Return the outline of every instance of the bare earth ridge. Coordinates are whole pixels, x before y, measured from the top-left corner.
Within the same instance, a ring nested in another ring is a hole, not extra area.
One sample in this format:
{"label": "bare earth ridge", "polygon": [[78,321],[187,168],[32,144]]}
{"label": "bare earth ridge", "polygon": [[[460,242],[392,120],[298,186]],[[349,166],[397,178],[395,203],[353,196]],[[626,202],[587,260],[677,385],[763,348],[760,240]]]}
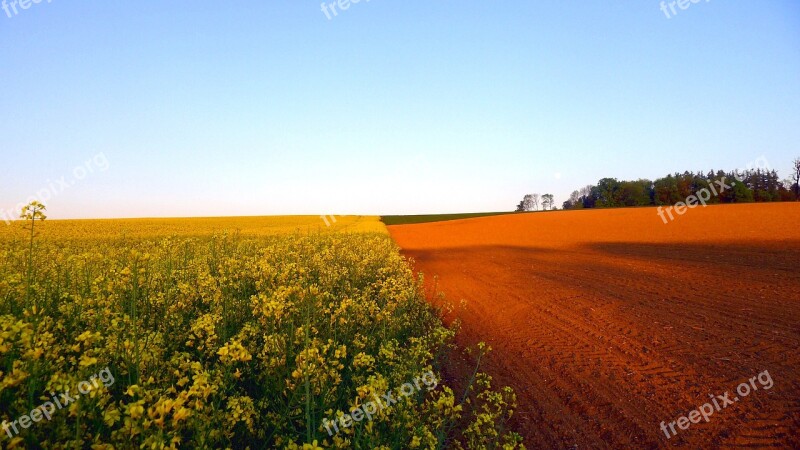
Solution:
{"label": "bare earth ridge", "polygon": [[[513,424],[524,437],[529,448],[651,448],[677,446],[691,448],[800,448],[800,203],[708,206],[691,210],[665,225],[652,208],[572,211],[509,215],[438,223],[389,226],[391,235],[430,283],[438,276],[437,286],[454,305],[465,299],[467,308],[454,312],[464,323],[459,343],[465,345],[484,340],[494,348],[486,369],[499,384],[514,386],[521,403]],[[726,391],[734,398],[737,385],[767,370],[775,384],[770,390],[759,389],[713,415],[668,439],[660,428],[661,421],[671,422]]]}

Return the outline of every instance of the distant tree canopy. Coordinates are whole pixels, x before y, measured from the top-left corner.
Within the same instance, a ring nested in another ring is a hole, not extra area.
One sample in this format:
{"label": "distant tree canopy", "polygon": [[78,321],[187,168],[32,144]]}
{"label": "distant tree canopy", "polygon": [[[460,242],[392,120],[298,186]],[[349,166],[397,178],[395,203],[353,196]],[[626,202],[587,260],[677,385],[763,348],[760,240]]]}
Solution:
{"label": "distant tree canopy", "polygon": [[534,203],[533,194],[526,194],[521,202],[517,206],[516,211],[521,212],[532,211],[534,207]]}
{"label": "distant tree canopy", "polygon": [[553,194],[545,194],[541,196],[536,193],[533,194],[526,194],[521,202],[517,205],[516,210],[518,212],[535,211],[539,210],[540,200],[541,199],[542,210],[552,209],[554,205]]}
{"label": "distant tree canopy", "polygon": [[793,162],[793,171],[792,178],[789,180],[794,182],[792,186],[794,194],[795,194],[796,200],[800,200],[800,158],[796,158]]}
{"label": "distant tree canopy", "polygon": [[552,210],[555,205],[554,204],[554,196],[551,194],[543,194],[541,198],[542,198],[542,209],[545,210]]}
{"label": "distant tree canopy", "polygon": [[724,180],[731,187],[714,196],[706,203],[735,203],[791,201],[800,199],[800,158],[794,162],[794,171],[791,181],[780,181],[776,171],[758,168],[732,172],[716,171],[691,173],[687,171],[682,174],[676,173],[654,181],[643,179],[632,181],[620,181],[614,178],[603,178],[595,185],[590,185],[573,192],[567,201],[563,202],[563,209],[639,206],[653,206],[672,205],[681,202],[703,190]]}

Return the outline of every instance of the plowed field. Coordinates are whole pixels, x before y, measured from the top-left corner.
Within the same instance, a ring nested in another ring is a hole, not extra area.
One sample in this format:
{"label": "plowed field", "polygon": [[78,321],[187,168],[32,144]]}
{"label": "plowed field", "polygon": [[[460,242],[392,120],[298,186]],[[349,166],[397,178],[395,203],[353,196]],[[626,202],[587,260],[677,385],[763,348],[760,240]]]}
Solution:
{"label": "plowed field", "polygon": [[[464,321],[460,341],[464,345],[483,340],[495,348],[485,369],[500,383],[514,387],[521,403],[513,425],[525,436],[528,448],[650,448],[678,446],[689,448],[800,448],[800,204],[752,204],[699,207],[665,225],[652,208],[547,212],[388,227],[392,236],[430,283],[437,276],[437,286],[452,304],[466,303],[454,313]],[[709,417],[668,439],[659,424],[672,422],[710,400],[710,395],[736,394],[737,385],[767,370],[774,383],[771,389],[760,388]]]}

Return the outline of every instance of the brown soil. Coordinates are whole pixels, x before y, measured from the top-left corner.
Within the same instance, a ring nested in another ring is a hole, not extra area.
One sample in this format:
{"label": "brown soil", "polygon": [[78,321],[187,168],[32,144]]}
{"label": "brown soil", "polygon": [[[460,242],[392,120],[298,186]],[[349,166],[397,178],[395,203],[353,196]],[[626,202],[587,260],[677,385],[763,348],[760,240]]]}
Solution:
{"label": "brown soil", "polygon": [[[512,386],[519,396],[519,408],[512,423],[530,448],[652,448],[677,446],[691,448],[800,448],[800,203],[710,206],[691,210],[665,225],[652,208],[547,212],[389,227],[391,235],[432,285],[435,274],[438,288],[454,306],[466,301],[455,313],[463,322],[459,345],[485,341],[495,349],[485,369],[499,384]],[[768,391],[756,380],[759,389],[697,424],[668,439],[660,428],[710,400],[709,394],[737,396],[735,387],[767,369],[775,385]]]}

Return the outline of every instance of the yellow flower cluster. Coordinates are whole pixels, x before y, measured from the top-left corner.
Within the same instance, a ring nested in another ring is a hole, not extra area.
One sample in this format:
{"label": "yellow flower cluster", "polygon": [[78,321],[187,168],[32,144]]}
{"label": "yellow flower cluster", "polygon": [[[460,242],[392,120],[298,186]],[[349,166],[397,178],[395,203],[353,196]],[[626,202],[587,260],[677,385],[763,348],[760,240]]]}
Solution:
{"label": "yellow flower cluster", "polygon": [[220,357],[220,361],[226,364],[233,362],[247,362],[252,360],[252,356],[245,347],[244,348],[240,342],[234,340],[220,348],[217,353]]}
{"label": "yellow flower cluster", "polygon": [[[322,427],[322,418],[342,415],[439,364],[454,335],[425,301],[410,268],[376,218],[341,218],[331,229],[319,227],[319,217],[278,219],[250,218],[233,219],[88,221],[37,223],[32,253],[26,235],[9,227],[0,233],[0,421],[12,421],[58,392],[65,392],[102,367],[109,367],[116,382],[88,393],[12,438],[0,433],[0,447],[87,448],[285,448],[296,449],[347,448],[444,448],[488,448],[521,444],[517,435],[501,431],[514,405],[513,394],[493,391],[481,384],[468,412],[447,386],[409,396],[334,437]],[[219,233],[223,223],[237,232]]]}

